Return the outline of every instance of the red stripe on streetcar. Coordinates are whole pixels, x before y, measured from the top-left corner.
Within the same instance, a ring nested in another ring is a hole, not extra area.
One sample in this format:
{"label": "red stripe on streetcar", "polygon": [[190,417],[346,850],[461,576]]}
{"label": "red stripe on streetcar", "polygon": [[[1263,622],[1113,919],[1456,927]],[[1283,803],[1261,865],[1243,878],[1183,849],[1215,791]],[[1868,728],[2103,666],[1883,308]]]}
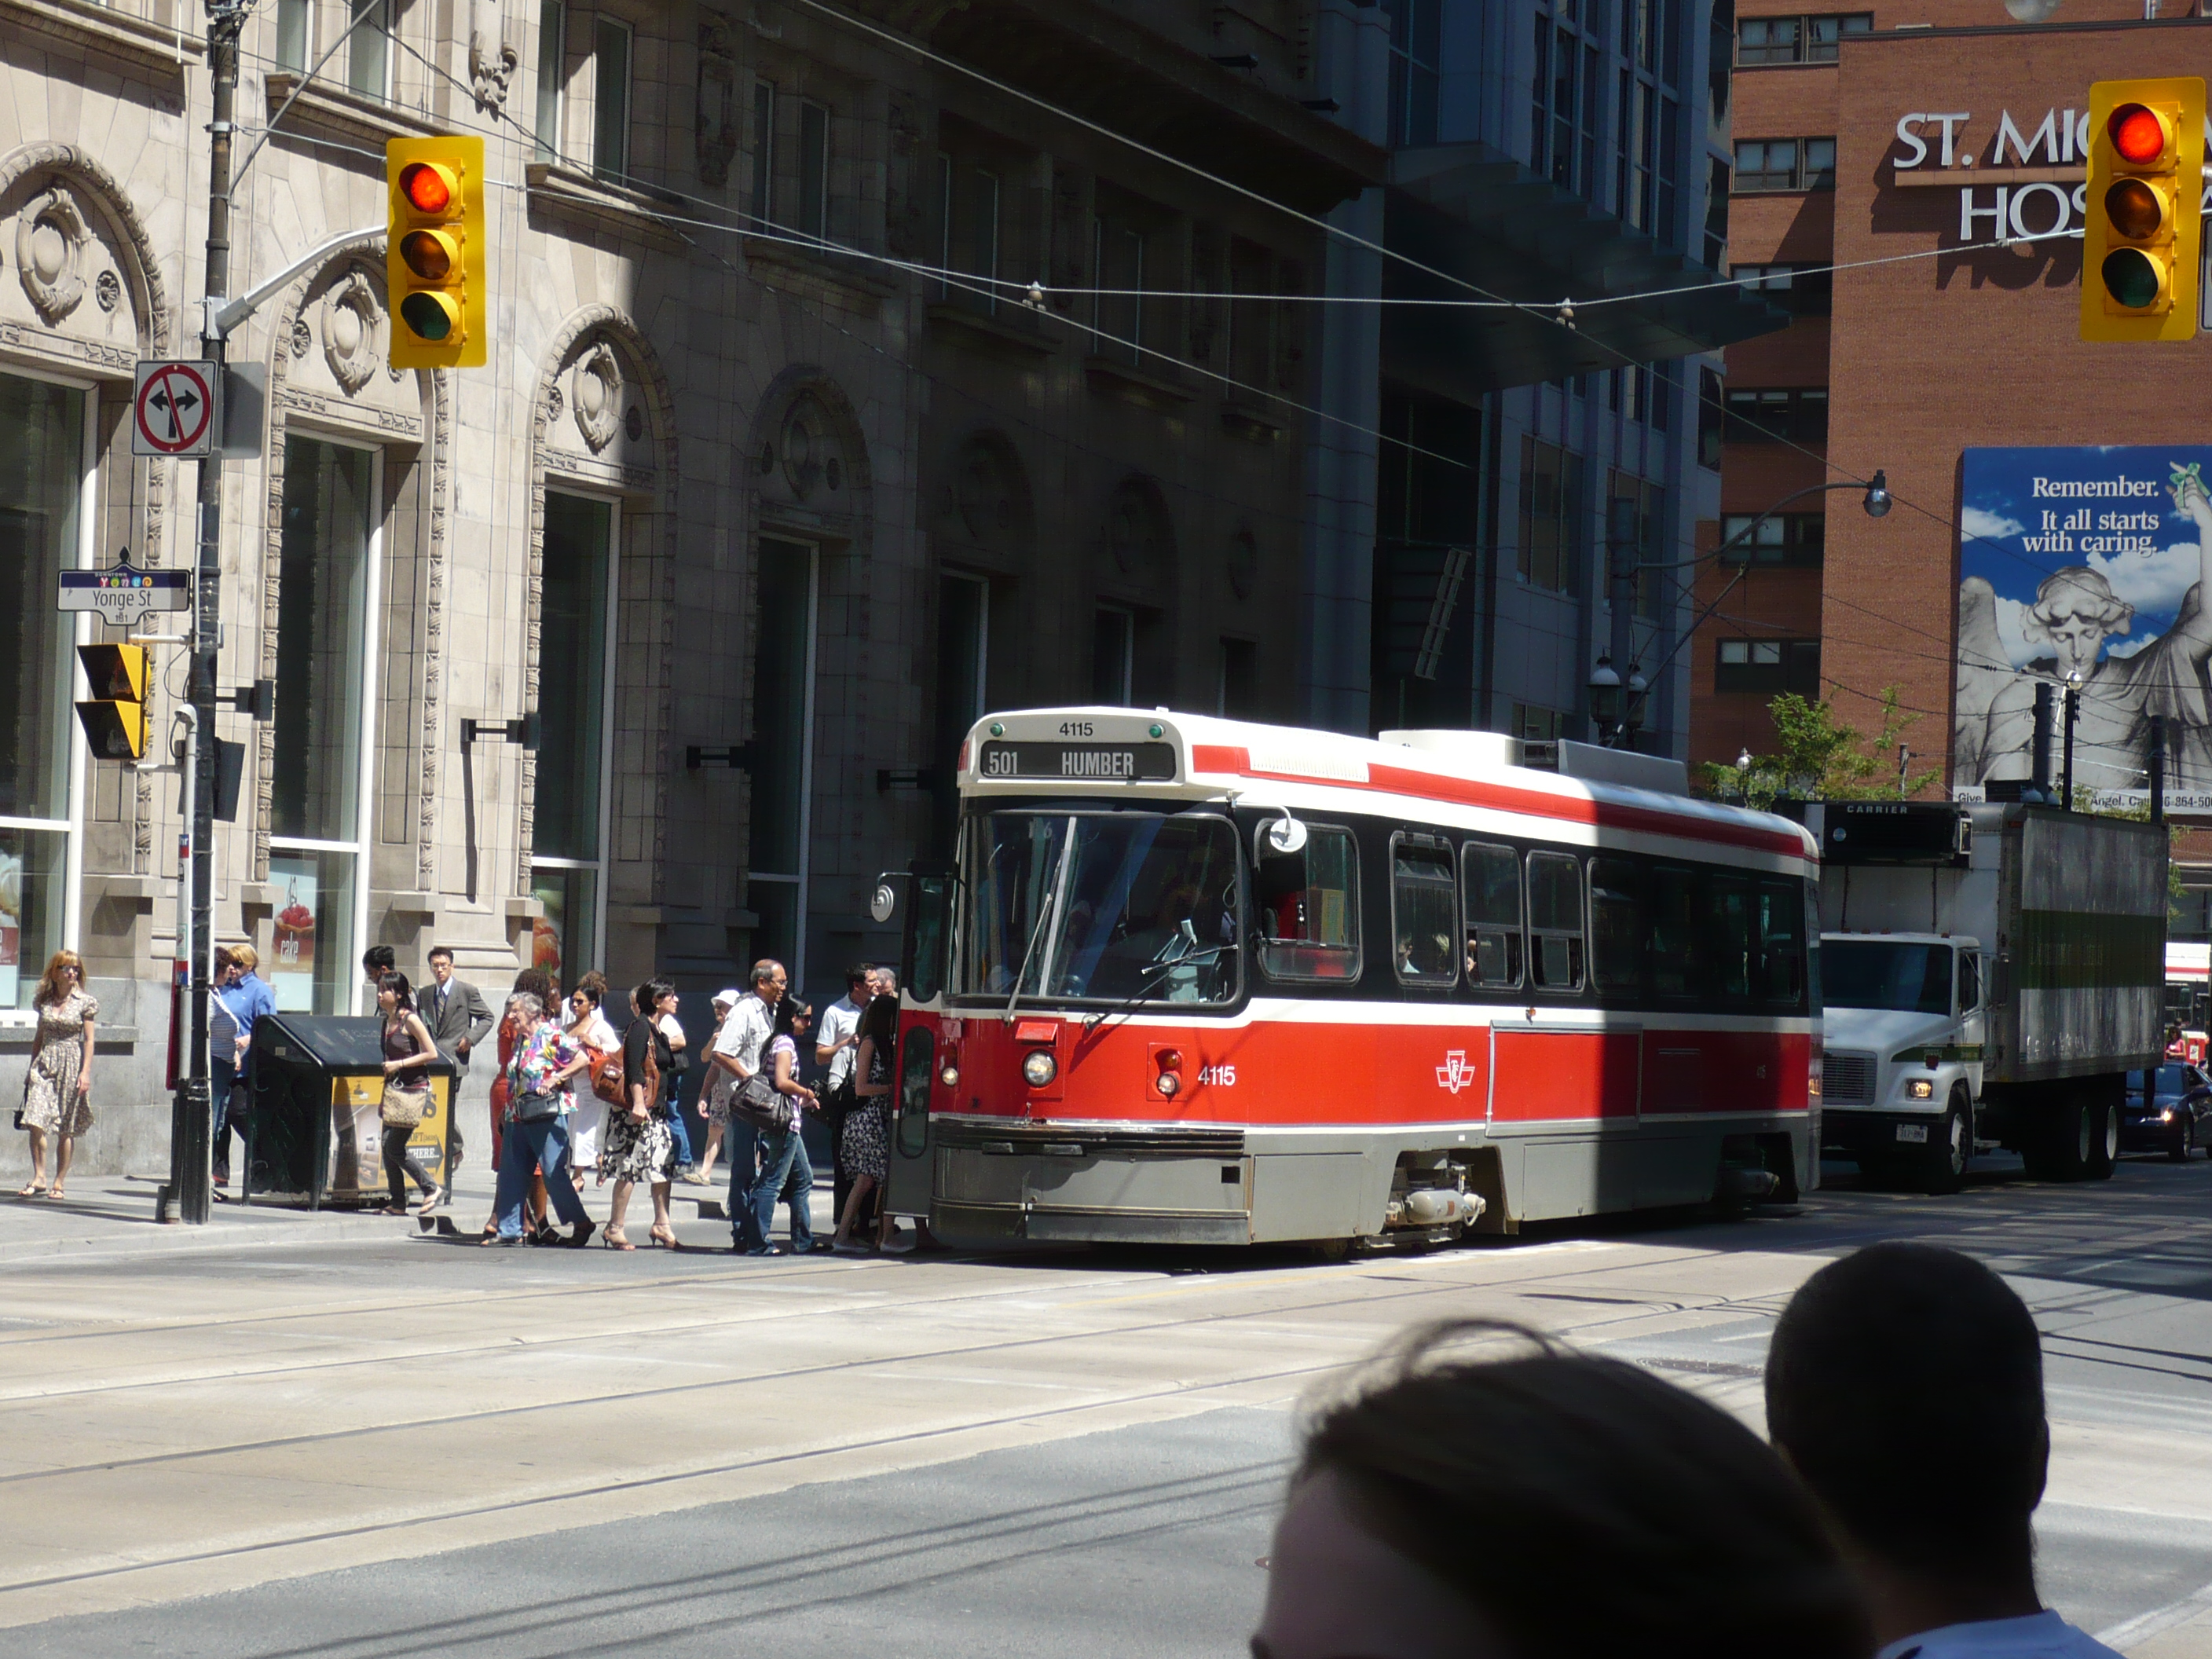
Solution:
{"label": "red stripe on streetcar", "polygon": [[1239,746],[1193,744],[1191,763],[1193,772],[1231,775],[1414,797],[1606,828],[1741,847],[1812,861],[1801,839],[1777,832],[1632,805],[1562,796],[1500,784],[1476,781],[1370,763],[1367,781],[1255,769],[1251,765],[1249,750]]}

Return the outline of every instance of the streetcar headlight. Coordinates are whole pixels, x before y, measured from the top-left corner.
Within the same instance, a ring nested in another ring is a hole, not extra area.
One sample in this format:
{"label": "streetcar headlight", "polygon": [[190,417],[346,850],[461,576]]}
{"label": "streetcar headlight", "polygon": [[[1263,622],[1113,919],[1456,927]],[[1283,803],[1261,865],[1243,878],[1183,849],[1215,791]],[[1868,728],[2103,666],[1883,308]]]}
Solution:
{"label": "streetcar headlight", "polygon": [[945,1087],[957,1087],[959,1080],[959,1073],[956,1065],[947,1064],[942,1067],[939,1078]]}
{"label": "streetcar headlight", "polygon": [[1911,1099],[1923,1100],[1932,1098],[1934,1091],[1933,1080],[1917,1077],[1909,1081],[1907,1093]]}
{"label": "streetcar headlight", "polygon": [[1172,1098],[1179,1091],[1179,1079],[1172,1073],[1162,1072],[1156,1079],[1156,1088],[1163,1097]]}
{"label": "streetcar headlight", "polygon": [[1049,1085],[1057,1076],[1057,1062],[1050,1050],[1037,1049],[1030,1052],[1022,1062],[1022,1073],[1025,1080],[1031,1087],[1041,1088]]}

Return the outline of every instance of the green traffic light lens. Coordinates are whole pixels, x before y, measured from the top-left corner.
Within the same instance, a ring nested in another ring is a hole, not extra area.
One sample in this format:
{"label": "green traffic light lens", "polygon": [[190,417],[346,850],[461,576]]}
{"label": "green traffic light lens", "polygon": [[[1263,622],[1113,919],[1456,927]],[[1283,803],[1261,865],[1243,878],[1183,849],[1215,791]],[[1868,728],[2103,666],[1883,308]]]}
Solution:
{"label": "green traffic light lens", "polygon": [[2149,307],[2157,299],[2160,288],[2158,271],[2152,261],[2140,250],[2124,248],[2109,253],[2101,265],[2101,274],[2107,292],[2115,302],[2134,310]]}
{"label": "green traffic light lens", "polygon": [[452,328],[452,318],[443,305],[432,295],[418,293],[408,295],[402,301],[399,309],[402,319],[417,337],[429,342],[441,342],[448,337]]}
{"label": "green traffic light lens", "polygon": [[2106,211],[2112,226],[2123,235],[2137,240],[2149,238],[2160,230],[2164,216],[2163,206],[2156,191],[2142,180],[2130,178],[2117,181],[2109,187],[2105,197]]}

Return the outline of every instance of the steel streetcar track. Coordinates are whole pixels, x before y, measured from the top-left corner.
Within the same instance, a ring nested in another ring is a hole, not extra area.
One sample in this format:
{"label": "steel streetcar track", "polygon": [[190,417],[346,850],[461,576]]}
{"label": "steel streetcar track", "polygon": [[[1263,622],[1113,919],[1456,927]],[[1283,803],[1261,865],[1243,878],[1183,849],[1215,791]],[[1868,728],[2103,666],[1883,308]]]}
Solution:
{"label": "steel streetcar track", "polygon": [[[15,1592],[58,1588],[144,1571],[246,1557],[270,1551],[514,1512],[544,1505],[603,1497],[854,1452],[877,1450],[1027,1422],[1066,1417],[1151,1401],[1193,1396],[1234,1388],[1315,1376],[1338,1368],[1334,1362],[1231,1376],[1198,1384],[1172,1383],[1102,1400],[1025,1411],[859,1440],[807,1448],[618,1480],[610,1480],[508,1500],[321,1530],[232,1547],[141,1559],[108,1567],[16,1581],[0,1580],[0,1598]],[[474,1414],[479,1417],[509,1415],[501,1412]]]}
{"label": "steel streetcar track", "polygon": [[[1082,1330],[854,1358],[684,1382],[623,1389],[436,1417],[407,1419],[336,1430],[15,1472],[0,1475],[1,1486],[333,1443],[380,1434],[409,1432],[634,1401],[696,1394],[704,1390],[777,1384],[797,1379],[1087,1341],[1159,1334],[1352,1305],[1374,1305],[1380,1298],[1369,1297],[1304,1304],[1295,1310],[1273,1308],[1226,1311],[1097,1330]],[[396,1356],[381,1354],[313,1365],[290,1366],[184,1379],[158,1379],[27,1396],[7,1403],[42,1403],[49,1400],[171,1385],[174,1382],[251,1380],[389,1363]],[[1570,1339],[1642,1317],[1644,1310],[1623,1318],[1595,1318],[1551,1334]],[[1384,1294],[1390,1301],[1481,1287],[1447,1284]],[[510,1352],[518,1343],[511,1338],[475,1349],[440,1350],[433,1358],[473,1352]],[[1682,1312],[1738,1306],[1736,1298],[1721,1298]],[[1326,1370],[1358,1363],[1357,1358],[1313,1369]],[[566,1333],[548,1341],[574,1340]]]}

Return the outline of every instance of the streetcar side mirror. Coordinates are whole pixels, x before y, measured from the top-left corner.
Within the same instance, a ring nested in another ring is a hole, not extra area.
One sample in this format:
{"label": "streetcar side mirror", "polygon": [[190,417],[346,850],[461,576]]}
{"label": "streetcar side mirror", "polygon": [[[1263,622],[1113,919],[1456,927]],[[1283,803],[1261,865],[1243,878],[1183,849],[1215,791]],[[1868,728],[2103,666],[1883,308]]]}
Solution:
{"label": "streetcar side mirror", "polygon": [[1296,854],[1305,847],[1309,836],[1306,827],[1285,809],[1281,818],[1268,826],[1264,834],[1268,850],[1273,854],[1285,856]]}
{"label": "streetcar side mirror", "polygon": [[896,911],[896,892],[888,881],[880,881],[871,896],[869,908],[872,920],[879,925],[890,923]]}

